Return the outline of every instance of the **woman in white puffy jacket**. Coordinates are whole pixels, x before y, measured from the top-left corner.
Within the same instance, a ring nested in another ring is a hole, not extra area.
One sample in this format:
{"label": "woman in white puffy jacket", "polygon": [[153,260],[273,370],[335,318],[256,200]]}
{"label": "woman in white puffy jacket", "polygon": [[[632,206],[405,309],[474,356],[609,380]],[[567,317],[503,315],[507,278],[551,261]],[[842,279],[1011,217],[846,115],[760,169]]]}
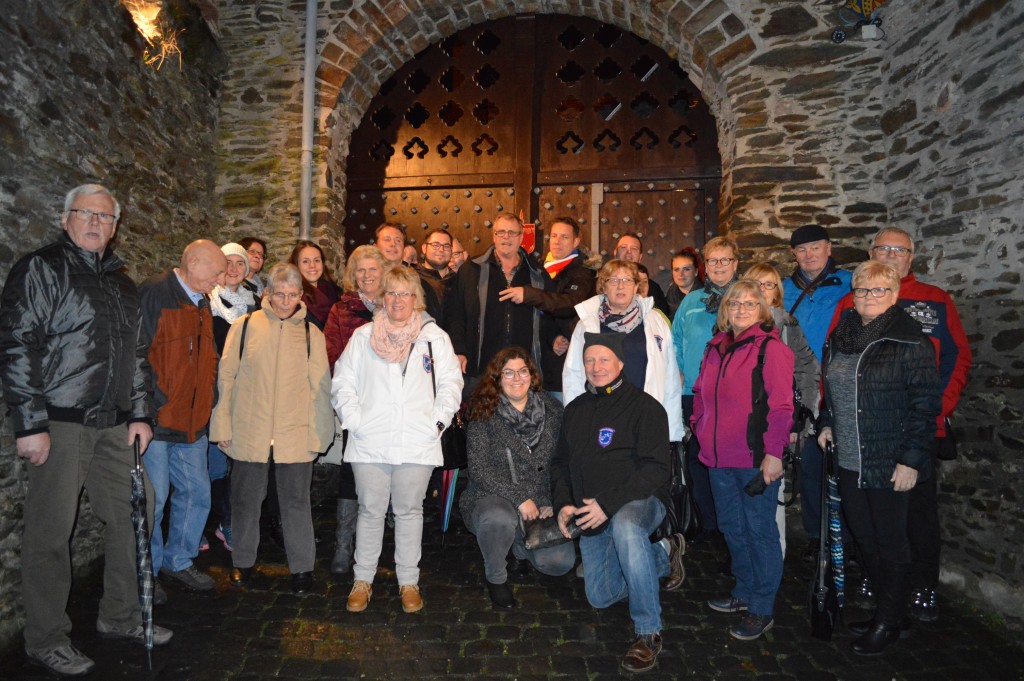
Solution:
{"label": "woman in white puffy jacket", "polygon": [[424,605],[418,587],[423,525],[422,507],[432,470],[443,463],[440,436],[459,407],[463,380],[449,337],[425,311],[424,296],[419,276],[411,267],[392,267],[383,276],[383,306],[376,311],[372,322],[356,330],[336,365],[332,383],[332,402],[348,437],[343,459],[352,465],[359,502],[356,530],[354,582],[347,604],[349,612],[365,611],[372,593],[372,585],[382,547],[386,513],[390,499],[395,517],[395,553],[396,573],[404,612],[419,612]]}
{"label": "woman in white puffy jacket", "polygon": [[639,272],[635,263],[613,258],[599,270],[597,285],[598,294],[576,305],[579,321],[574,330],[563,369],[563,402],[566,406],[586,389],[583,362],[584,332],[599,333],[624,333],[625,367],[623,373],[629,381],[659,401],[668,413],[670,440],[681,442],[686,432],[683,422],[681,407],[681,385],[669,323],[662,313],[653,307],[653,298],[638,296]]}

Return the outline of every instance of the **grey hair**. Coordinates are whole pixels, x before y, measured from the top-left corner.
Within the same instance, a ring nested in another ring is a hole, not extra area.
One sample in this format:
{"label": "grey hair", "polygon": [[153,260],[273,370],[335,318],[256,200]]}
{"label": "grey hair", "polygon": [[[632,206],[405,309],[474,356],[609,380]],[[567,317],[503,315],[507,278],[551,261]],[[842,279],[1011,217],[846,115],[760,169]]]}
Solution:
{"label": "grey hair", "polygon": [[303,279],[298,269],[295,265],[286,262],[275,264],[269,273],[266,288],[270,291],[276,291],[279,286],[283,284],[290,284],[302,290],[303,286]]}
{"label": "grey hair", "polygon": [[119,220],[121,212],[120,204],[110,191],[102,185],[98,184],[84,184],[71,189],[66,195],[64,205],[64,212],[67,213],[71,208],[75,199],[79,196],[86,196],[100,194],[106,195],[113,201],[115,221]]}
{"label": "grey hair", "polygon": [[888,226],[882,228],[876,233],[872,239],[872,245],[876,244],[880,238],[888,234],[893,234],[903,236],[907,238],[911,245],[911,253],[915,252],[915,243],[913,237],[904,229],[894,226]]}

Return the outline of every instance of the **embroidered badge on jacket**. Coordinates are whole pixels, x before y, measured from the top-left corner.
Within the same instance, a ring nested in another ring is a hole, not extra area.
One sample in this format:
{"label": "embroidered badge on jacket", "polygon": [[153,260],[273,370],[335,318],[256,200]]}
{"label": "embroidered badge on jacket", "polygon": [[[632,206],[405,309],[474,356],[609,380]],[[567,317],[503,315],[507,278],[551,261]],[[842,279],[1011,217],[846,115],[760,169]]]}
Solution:
{"label": "embroidered badge on jacket", "polygon": [[429,374],[432,373],[432,360],[428,354],[424,354],[422,357],[424,371]]}
{"label": "embroidered badge on jacket", "polygon": [[606,448],[611,444],[615,429],[611,428],[601,428],[598,432],[598,443],[602,448]]}

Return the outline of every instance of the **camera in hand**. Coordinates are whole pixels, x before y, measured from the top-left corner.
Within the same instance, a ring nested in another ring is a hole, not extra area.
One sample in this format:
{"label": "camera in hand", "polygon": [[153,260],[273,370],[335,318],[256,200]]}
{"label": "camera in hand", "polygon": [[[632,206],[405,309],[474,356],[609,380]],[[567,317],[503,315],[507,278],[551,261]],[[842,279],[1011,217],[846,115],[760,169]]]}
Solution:
{"label": "camera in hand", "polygon": [[759,469],[757,473],[744,487],[744,492],[752,497],[760,495],[766,490],[767,486],[765,482],[763,474]]}

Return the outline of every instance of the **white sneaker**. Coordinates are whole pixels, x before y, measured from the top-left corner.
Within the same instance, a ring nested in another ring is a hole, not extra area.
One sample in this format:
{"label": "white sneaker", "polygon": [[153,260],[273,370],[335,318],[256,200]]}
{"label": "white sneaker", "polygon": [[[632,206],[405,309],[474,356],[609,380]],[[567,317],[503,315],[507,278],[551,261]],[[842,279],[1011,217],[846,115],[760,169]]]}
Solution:
{"label": "white sneaker", "polygon": [[29,661],[33,663],[44,667],[60,675],[67,676],[82,676],[93,670],[95,663],[70,644],[54,647],[47,650],[35,652],[26,649],[26,654]]}

